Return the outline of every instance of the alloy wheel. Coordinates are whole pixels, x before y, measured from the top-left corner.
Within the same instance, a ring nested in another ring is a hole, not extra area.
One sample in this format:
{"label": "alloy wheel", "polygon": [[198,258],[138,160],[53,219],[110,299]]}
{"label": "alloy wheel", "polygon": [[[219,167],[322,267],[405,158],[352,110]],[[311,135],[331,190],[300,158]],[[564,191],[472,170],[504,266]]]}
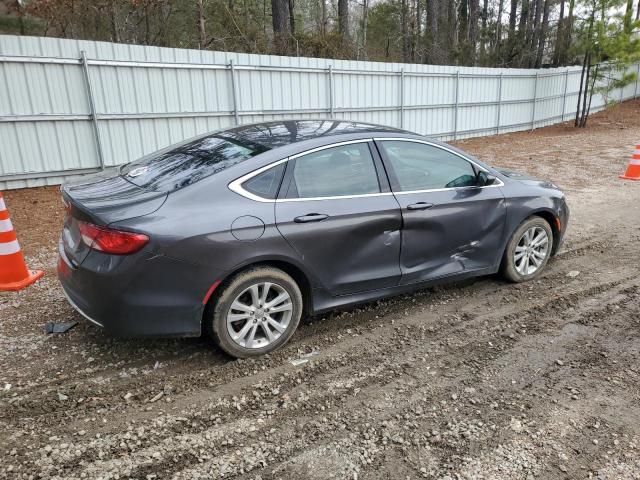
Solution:
{"label": "alloy wheel", "polygon": [[541,267],[547,256],[549,251],[549,238],[547,232],[542,228],[537,225],[526,230],[516,246],[513,259],[515,267],[518,273],[525,276],[532,275]]}
{"label": "alloy wheel", "polygon": [[280,285],[270,282],[260,282],[252,285],[241,292],[233,301],[228,311],[226,320],[228,332],[232,340],[241,347],[251,349],[257,349],[262,348],[274,342],[287,330],[293,314],[293,305],[290,294]]}

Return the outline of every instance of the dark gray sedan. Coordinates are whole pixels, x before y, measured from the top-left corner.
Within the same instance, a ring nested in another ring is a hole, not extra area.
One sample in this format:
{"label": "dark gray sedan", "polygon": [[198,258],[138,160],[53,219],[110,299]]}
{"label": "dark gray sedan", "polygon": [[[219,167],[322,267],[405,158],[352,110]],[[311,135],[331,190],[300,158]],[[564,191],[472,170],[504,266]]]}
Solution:
{"label": "dark gray sedan", "polygon": [[230,356],[245,357],[267,353],[288,342],[302,316],[393,295],[441,282],[502,272],[510,281],[521,282],[537,277],[562,242],[569,214],[563,193],[552,183],[492,168],[454,147],[402,130],[354,122],[309,120],[265,123],[243,126],[199,136],[121,167],[117,172],[98,174],[61,187],[67,210],[59,251],[58,275],[69,301],[87,319],[116,335],[200,336],[204,329]]}

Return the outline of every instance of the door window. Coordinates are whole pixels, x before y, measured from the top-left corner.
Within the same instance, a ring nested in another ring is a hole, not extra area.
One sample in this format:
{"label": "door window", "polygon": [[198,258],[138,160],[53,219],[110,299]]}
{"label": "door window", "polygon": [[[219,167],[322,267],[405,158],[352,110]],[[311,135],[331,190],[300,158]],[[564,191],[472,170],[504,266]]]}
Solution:
{"label": "door window", "polygon": [[348,196],[380,193],[380,188],[373,159],[367,143],[356,143],[328,148],[301,156],[295,159],[293,174],[287,197],[292,198],[307,198]]}
{"label": "door window", "polygon": [[441,148],[434,146],[415,142],[397,141],[382,141],[382,146],[384,150],[395,175],[395,179],[391,178],[395,191],[412,191],[473,186],[477,184],[476,173],[472,164],[461,157]]}

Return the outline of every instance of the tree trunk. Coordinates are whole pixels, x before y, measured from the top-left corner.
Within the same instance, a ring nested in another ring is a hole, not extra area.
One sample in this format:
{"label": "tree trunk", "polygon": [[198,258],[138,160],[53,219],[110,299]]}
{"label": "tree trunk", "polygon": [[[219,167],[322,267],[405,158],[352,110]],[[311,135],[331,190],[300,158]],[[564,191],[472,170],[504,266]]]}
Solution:
{"label": "tree trunk", "polygon": [[368,0],[363,0],[363,7],[362,30],[362,45],[364,60],[367,60],[368,56],[367,55],[367,39],[368,17]]}
{"label": "tree trunk", "polygon": [[488,11],[488,0],[483,0],[483,7],[481,17],[480,47],[480,61],[484,63],[485,62],[486,50],[487,29]]}
{"label": "tree trunk", "polygon": [[590,78],[591,62],[591,52],[587,57],[587,66],[586,73],[585,88],[582,101],[583,102],[582,109],[581,117],[579,127],[583,128],[586,124],[587,99],[591,90],[589,83]]}
{"label": "tree trunk", "polygon": [[544,8],[542,22],[540,27],[539,32],[537,51],[535,66],[535,68],[541,68],[542,62],[548,27],[550,4],[550,0],[544,0]]}
{"label": "tree trunk", "polygon": [[206,32],[205,15],[204,0],[197,0],[197,8],[198,20],[197,25],[199,36],[199,48],[202,49],[207,45]]}
{"label": "tree trunk", "polygon": [[272,10],[272,20],[274,36],[274,49],[277,54],[286,54],[288,50],[288,44],[290,33],[290,25],[288,15],[289,6],[288,4],[288,0],[271,0]]}
{"label": "tree trunk", "polygon": [[593,77],[592,86],[591,84],[589,98],[586,114],[584,115],[584,119],[582,123],[582,128],[586,127],[586,126],[590,112],[590,110],[594,93],[595,82],[596,82],[599,66],[599,64],[596,64],[595,71]]}
{"label": "tree trunk", "polygon": [[478,28],[479,6],[479,0],[469,0],[469,37],[470,57],[470,61],[471,65],[475,65],[476,61],[476,55],[478,36]]}
{"label": "tree trunk", "polygon": [[290,31],[291,35],[295,35],[295,26],[294,5],[294,0],[288,0],[288,9],[289,15]]}
{"label": "tree trunk", "polygon": [[640,20],[640,0],[638,3],[636,15],[635,19],[636,21]]}
{"label": "tree trunk", "polygon": [[410,60],[410,47],[409,43],[408,20],[408,0],[402,0],[401,5],[401,24],[402,46],[403,62],[408,63]]}
{"label": "tree trunk", "polygon": [[119,34],[117,26],[117,10],[115,0],[111,0],[109,4],[109,24],[111,31],[111,41],[116,43],[120,42]]}
{"label": "tree trunk", "polygon": [[[454,57],[451,52],[457,52],[459,43],[458,30],[458,19],[456,9],[456,5],[454,1],[451,0],[447,2],[447,33],[446,39],[447,45],[447,50],[443,57],[447,59],[447,63],[454,63]],[[442,33],[440,33],[440,38],[442,38]]]}
{"label": "tree trunk", "polygon": [[321,0],[322,18],[322,26],[321,30],[323,36],[326,35],[327,25],[328,21],[327,8],[326,0]]}
{"label": "tree trunk", "polygon": [[21,0],[15,0],[15,9],[17,10],[18,14],[18,18],[20,35],[25,35],[26,31],[25,29],[24,14],[24,8],[23,1]]}
{"label": "tree trunk", "polygon": [[416,0],[415,9],[416,13],[415,16],[415,39],[414,43],[417,49],[420,47],[422,31],[421,27],[422,23],[422,15],[421,0]]}
{"label": "tree trunk", "polygon": [[510,12],[509,17],[509,39],[511,40],[515,36],[516,28],[517,12],[518,4],[518,0],[511,0]]}
{"label": "tree trunk", "polygon": [[[503,13],[504,4],[504,0],[499,0],[498,14],[496,21],[496,30],[494,42],[494,53],[497,54],[500,52],[500,49],[502,37],[502,21],[501,21]],[[515,19],[514,21],[514,29],[515,27]],[[498,55],[495,56],[498,58]]]}
{"label": "tree trunk", "polygon": [[[581,73],[579,90],[577,100],[576,114],[575,117],[574,126],[577,127],[579,126],[580,114],[580,108],[581,98],[583,94],[583,88],[585,73],[587,65],[589,52],[586,52],[584,56],[583,64]],[[586,90],[586,85],[584,89]],[[585,93],[586,96],[586,91]]]}
{"label": "tree trunk", "polygon": [[563,40],[564,24],[564,20],[565,0],[560,0],[560,7],[559,18],[557,26],[556,39],[554,48],[553,65],[554,67],[558,67],[559,65],[561,46]]}
{"label": "tree trunk", "polygon": [[427,21],[425,34],[427,45],[427,51],[425,57],[425,63],[437,64],[437,53],[439,49],[439,30],[438,13],[439,7],[438,0],[427,0],[426,11],[427,9]]}
{"label": "tree trunk", "polygon": [[530,21],[528,30],[527,31],[527,40],[523,52],[526,57],[525,65],[531,68],[535,65],[536,56],[538,41],[540,34],[540,23],[543,7],[543,0],[535,0],[534,10],[530,11],[532,15],[532,21]]}
{"label": "tree trunk", "polygon": [[468,4],[468,0],[460,0],[459,4],[458,21],[458,37],[460,48],[458,63],[466,63],[467,52],[469,41],[469,25]]}
{"label": "tree trunk", "polygon": [[[585,53],[584,58],[577,103],[576,116],[574,124],[577,127],[581,126],[580,115],[580,104],[582,99],[583,105],[586,105],[586,97],[588,94],[588,87],[589,71],[591,59],[591,52],[589,47]],[[587,34],[587,41],[589,46],[592,39],[592,31],[595,19],[595,3],[590,16]],[[587,80],[584,84],[584,90],[583,87],[583,82],[585,75],[585,70],[587,75]],[[584,98],[580,97],[584,96]]]}
{"label": "tree trunk", "polygon": [[559,64],[563,65],[567,63],[567,54],[571,45],[573,29],[574,16],[575,0],[569,0],[569,9],[568,14],[565,25],[563,29],[563,38],[562,42],[560,55],[559,60]]}
{"label": "tree trunk", "polygon": [[633,28],[632,29],[633,19],[633,0],[627,0],[626,8],[623,23],[624,27],[624,31],[629,34],[632,32]]}
{"label": "tree trunk", "polygon": [[339,32],[343,48],[349,44],[349,21],[348,0],[338,0],[338,18]]}

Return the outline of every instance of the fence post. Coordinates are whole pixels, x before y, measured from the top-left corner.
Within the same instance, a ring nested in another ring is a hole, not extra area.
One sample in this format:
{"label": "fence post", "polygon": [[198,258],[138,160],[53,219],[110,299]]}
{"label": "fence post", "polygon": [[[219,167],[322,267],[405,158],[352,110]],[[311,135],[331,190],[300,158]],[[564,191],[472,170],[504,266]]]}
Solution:
{"label": "fence post", "polygon": [[536,109],[538,86],[539,73],[540,72],[536,71],[536,77],[534,89],[533,107],[532,110],[531,130],[533,130],[535,125]]}
{"label": "fence post", "polygon": [[499,134],[500,130],[501,113],[502,93],[503,72],[502,71],[499,75],[498,95],[497,106],[497,113],[496,130],[496,134]]}
{"label": "fence post", "polygon": [[459,88],[460,72],[458,69],[456,72],[455,99],[454,109],[454,128],[453,137],[455,141],[457,139],[458,127],[458,116],[459,94]]}
{"label": "fence post", "polygon": [[330,118],[334,118],[334,106],[333,83],[333,72],[332,65],[329,65],[328,72],[328,78],[329,86],[328,84],[329,98],[329,112]]}
{"label": "fence post", "polygon": [[567,68],[564,75],[565,79],[564,86],[564,90],[562,108],[562,117],[561,122],[564,122],[566,109],[566,102],[567,94],[568,82],[569,68]]}
{"label": "fence post", "polygon": [[403,67],[400,71],[400,128],[404,128],[404,69]]}
{"label": "fence post", "polygon": [[640,75],[640,62],[637,67],[637,72],[636,83],[635,88],[634,99],[638,97],[638,86]]}
{"label": "fence post", "polygon": [[85,81],[90,110],[90,114],[93,126],[96,148],[101,169],[104,170],[105,166],[101,137],[98,122],[98,116],[96,110],[92,85],[89,73],[89,66],[87,60],[86,53],[83,49],[81,52],[81,60]]}
{"label": "fence post", "polygon": [[234,63],[232,58],[229,62],[230,73],[231,77],[232,94],[235,125],[239,125],[240,121],[239,120],[239,102],[237,92],[237,88],[235,74]]}

